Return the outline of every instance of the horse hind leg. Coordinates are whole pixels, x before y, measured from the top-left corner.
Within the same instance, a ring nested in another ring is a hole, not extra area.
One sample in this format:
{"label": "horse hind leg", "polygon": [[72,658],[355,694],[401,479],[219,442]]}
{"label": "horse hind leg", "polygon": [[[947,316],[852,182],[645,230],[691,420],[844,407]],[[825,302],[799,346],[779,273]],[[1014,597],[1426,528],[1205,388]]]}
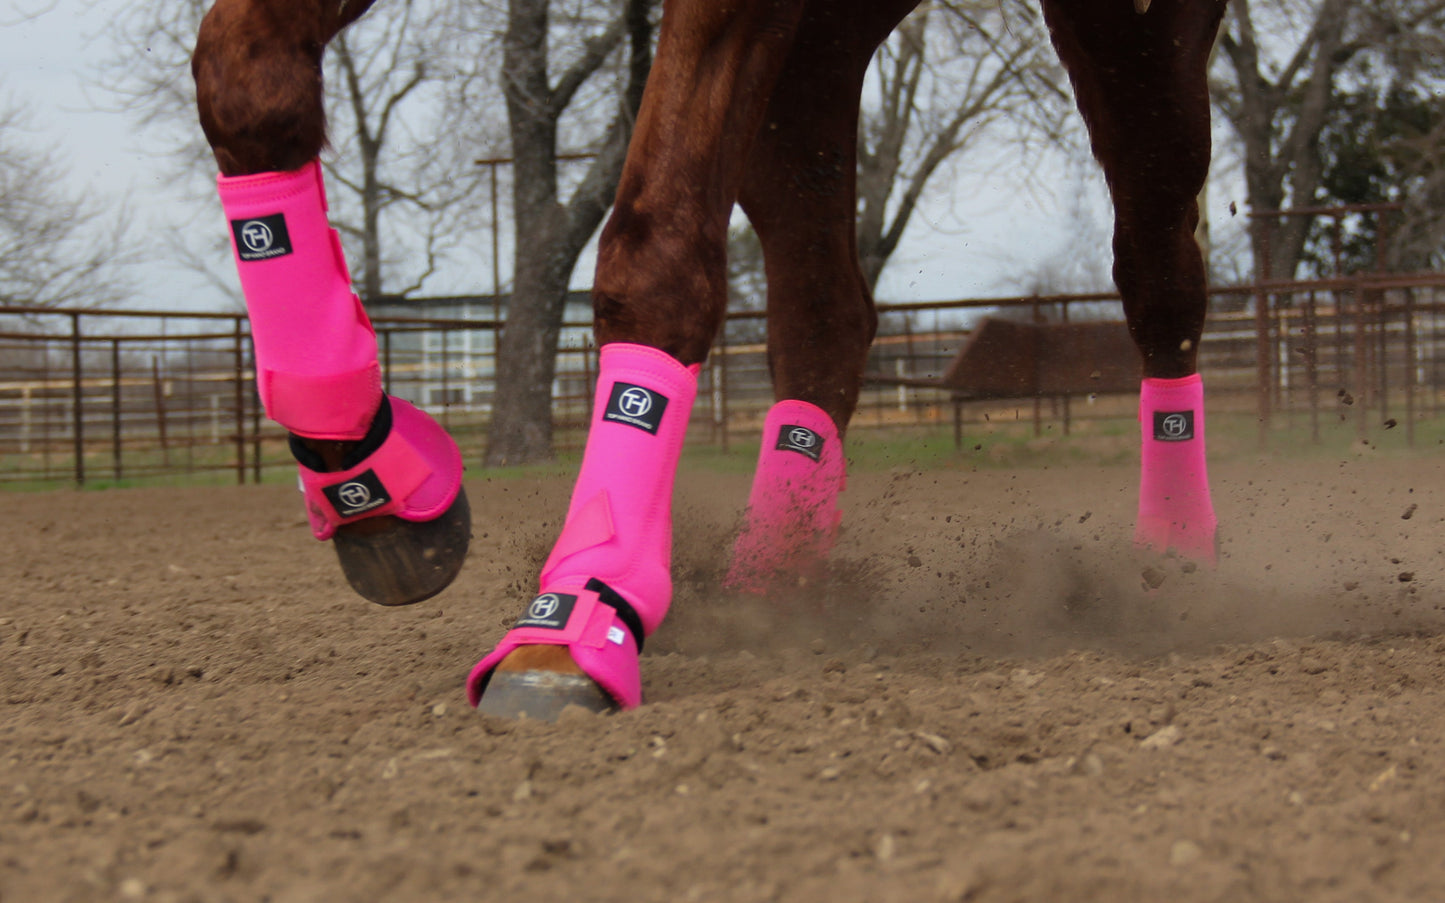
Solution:
{"label": "horse hind leg", "polygon": [[353,292],[339,240],[329,225],[318,154],[326,140],[320,78],[322,49],[337,31],[365,11],[369,1],[343,6],[324,0],[219,0],[203,20],[192,61],[201,123],[222,173],[217,183],[251,323],[259,393],[269,416],[289,430],[314,536],[332,541],[348,583],[368,600],[389,605],[420,601],[446,588],[462,565],[470,534],[470,513],[461,482],[462,463],[456,445],[428,415],[382,392],[375,336],[364,310]]}
{"label": "horse hind leg", "polygon": [[877,326],[873,297],[859,266],[855,227],[858,104],[868,59],[912,3],[870,3],[849,11],[809,9],[751,155],[741,200],[762,242],[767,273],[768,357],[776,401],[765,419],[759,456],[742,528],[735,544],[724,585],[755,594],[793,588],[820,575],[842,518],[837,502],[846,478],[841,440],[857,404],[868,351]]}
{"label": "horse hind leg", "polygon": [[697,374],[726,311],[725,236],[749,149],[802,9],[802,0],[754,0],[725,4],[701,0],[671,0],[665,7],[658,47],[611,216],[601,236],[594,292],[595,332],[602,347],[594,409],[582,464],[561,533],[541,572],[537,596],[495,649],[478,663],[468,679],[469,700],[486,714],[551,719],[570,701],[590,709],[633,708],[642,698],[639,656],[644,640],[659,627],[671,603],[671,504],[675,473],[697,386]]}
{"label": "horse hind leg", "polygon": [[1114,271],[1129,327],[1143,359],[1140,410],[1142,461],[1136,544],[1162,552],[1172,549],[1188,558],[1212,564],[1216,559],[1216,522],[1205,462],[1203,387],[1196,367],[1207,304],[1204,260],[1193,233],[1198,221],[1197,197],[1207,175],[1210,155],[1209,105],[1205,70],[1222,14],[1224,0],[1154,0],[1142,14],[1123,4],[1083,4],[1070,0],[1045,0],[1044,10],[1061,57],[1069,71],[1097,158],[1104,169],[1115,208]]}

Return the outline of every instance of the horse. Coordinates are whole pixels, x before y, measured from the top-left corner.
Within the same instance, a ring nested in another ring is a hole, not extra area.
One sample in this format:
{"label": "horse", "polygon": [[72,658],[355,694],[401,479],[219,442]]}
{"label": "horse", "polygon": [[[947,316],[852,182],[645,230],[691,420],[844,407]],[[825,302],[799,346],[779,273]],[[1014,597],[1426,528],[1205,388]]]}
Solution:
{"label": "horse", "polygon": [[[859,265],[854,231],[856,139],[860,97],[870,57],[919,0],[665,0],[656,53],[612,210],[602,232],[594,282],[594,327],[601,348],[594,415],[564,524],[521,616],[468,676],[468,700],[489,715],[553,719],[569,704],[596,711],[633,708],[642,701],[639,653],[669,608],[672,486],[698,376],[725,315],[725,235],[730,213],[740,203],[762,240],[767,278],[768,354],[776,402],[767,417],[744,524],[733,548],[726,584],[742,592],[762,592],[825,559],[836,532],[845,473],[842,442],[857,402],[878,317]],[[201,23],[192,60],[200,122],[219,168],[218,189],[252,325],[258,388],[268,416],[289,430],[314,535],[333,542],[346,577],[360,594],[384,605],[428,598],[450,583],[465,556],[471,523],[456,445],[428,415],[382,392],[373,331],[351,288],[344,256],[328,221],[318,156],[325,142],[320,59],[328,42],[369,8],[374,0],[217,0]],[[1227,0],[1040,0],[1052,41],[1068,74],[1114,206],[1114,273],[1131,335],[1140,352],[1140,495],[1134,542],[1157,552],[1213,563],[1217,528],[1205,465],[1203,393],[1196,360],[1206,309],[1204,263],[1193,233],[1211,152],[1206,68]]]}

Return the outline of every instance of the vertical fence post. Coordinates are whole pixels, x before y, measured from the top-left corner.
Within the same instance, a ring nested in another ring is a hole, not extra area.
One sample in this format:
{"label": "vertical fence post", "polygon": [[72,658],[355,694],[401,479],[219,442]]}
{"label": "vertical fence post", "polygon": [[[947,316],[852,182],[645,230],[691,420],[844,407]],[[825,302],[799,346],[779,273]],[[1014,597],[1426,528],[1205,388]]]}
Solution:
{"label": "vertical fence post", "polygon": [[[912,316],[910,315],[904,318],[905,348],[905,363],[898,373],[899,377],[911,378],[918,372],[915,360],[915,348],[912,324]],[[899,407],[901,413],[907,413],[910,399],[909,395],[912,390],[906,384],[900,383],[899,388]],[[921,405],[919,411],[919,418],[921,421]]]}
{"label": "vertical fence post", "polygon": [[120,345],[118,337],[111,339],[112,428],[113,477],[118,483],[122,478],[122,435],[121,412],[122,395],[121,390]]}
{"label": "vertical fence post", "polygon": [[[1062,427],[1063,435],[1067,436],[1071,435],[1072,417],[1071,401],[1072,395],[1065,395],[1061,398],[1063,423]],[[1066,324],[1070,322],[1069,301],[1065,300],[1060,305],[1060,322]]]}
{"label": "vertical fence post", "polygon": [[153,391],[159,444],[162,452],[163,465],[168,468],[170,464],[166,406],[163,380],[161,376],[158,356],[152,356],[152,373]]}
{"label": "vertical fence post", "polygon": [[73,433],[74,475],[76,486],[83,486],[85,482],[82,372],[81,351],[82,339],[79,313],[71,313],[71,322]]}
{"label": "vertical fence post", "polygon": [[43,478],[47,480],[51,479],[51,428],[49,392],[51,365],[51,344],[47,341],[42,343],[40,396],[41,400],[40,420]]}
{"label": "vertical fence post", "polygon": [[[258,391],[244,393],[250,413],[252,464],[253,483],[260,485],[262,469],[261,462],[261,440],[262,408]],[[254,337],[248,333],[247,337],[250,354],[245,373],[255,372],[255,360]]]}
{"label": "vertical fence post", "polygon": [[1255,301],[1257,406],[1258,426],[1258,445],[1262,449],[1268,446],[1268,435],[1271,412],[1271,367],[1269,334],[1270,320],[1269,316],[1270,296],[1264,285],[1271,273],[1270,244],[1272,221],[1264,218],[1255,220],[1258,224],[1261,259],[1257,268]]}
{"label": "vertical fence post", "polygon": [[19,448],[22,453],[30,453],[31,447],[32,412],[33,392],[32,387],[27,386],[22,389],[21,396],[21,405],[20,428]]}
{"label": "vertical fence post", "polygon": [[1366,439],[1368,434],[1367,414],[1372,381],[1369,365],[1369,355],[1367,299],[1362,287],[1362,280],[1356,277],[1352,291],[1356,310],[1356,319],[1354,340],[1356,411],[1357,437],[1362,440]]}
{"label": "vertical fence post", "polygon": [[715,377],[718,381],[717,395],[720,402],[721,420],[720,444],[721,450],[726,454],[729,450],[730,416],[728,390],[728,371],[730,356],[728,352],[728,334],[725,321],[719,336],[718,353],[717,357],[718,365]]}
{"label": "vertical fence post", "polygon": [[186,433],[185,446],[185,470],[188,475],[194,468],[196,417],[195,404],[197,400],[194,352],[194,341],[188,339],[185,344],[186,378],[186,408],[187,414],[185,418]]}
{"label": "vertical fence post", "polygon": [[[262,481],[262,462],[261,407],[258,394],[251,398],[250,406],[252,463],[252,478],[254,484],[259,485]],[[254,350],[252,356],[254,362]]]}
{"label": "vertical fence post", "polygon": [[1332,290],[1334,301],[1334,370],[1337,389],[1348,388],[1350,375],[1347,365],[1348,359],[1348,345],[1346,336],[1348,320],[1347,303],[1347,292],[1336,288]]}
{"label": "vertical fence post", "polygon": [[[600,348],[593,349],[591,336],[583,338],[583,345],[581,358],[583,367],[583,388],[584,410],[583,426],[584,434],[588,429],[592,420],[595,406],[595,396],[594,369],[600,372]],[[593,366],[593,353],[598,355],[597,367]]]}
{"label": "vertical fence post", "polygon": [[1304,318],[1306,377],[1310,413],[1311,435],[1311,443],[1317,445],[1321,443],[1318,376],[1318,339],[1317,302],[1315,290],[1307,293]]}
{"label": "vertical fence post", "polygon": [[1415,399],[1416,385],[1419,374],[1419,367],[1416,359],[1417,345],[1415,326],[1415,306],[1414,289],[1404,288],[1404,330],[1406,371],[1404,375],[1406,435],[1407,446],[1413,448],[1415,435]]}
{"label": "vertical fence post", "polygon": [[234,320],[233,370],[234,388],[235,468],[238,485],[244,485],[245,481],[246,452],[245,445],[245,412],[243,388],[244,366],[243,317],[237,316]]}
{"label": "vertical fence post", "polygon": [[444,428],[450,430],[450,400],[449,361],[449,328],[444,326],[441,329],[441,378],[442,412],[441,422]]}
{"label": "vertical fence post", "polygon": [[382,331],[383,371],[384,392],[388,395],[392,395],[392,329],[386,329]]}
{"label": "vertical fence post", "polygon": [[1389,396],[1390,389],[1388,344],[1389,303],[1387,290],[1380,289],[1376,292],[1378,316],[1376,347],[1376,356],[1379,363],[1377,374],[1378,378],[1380,405],[1380,421],[1389,420],[1390,403]]}

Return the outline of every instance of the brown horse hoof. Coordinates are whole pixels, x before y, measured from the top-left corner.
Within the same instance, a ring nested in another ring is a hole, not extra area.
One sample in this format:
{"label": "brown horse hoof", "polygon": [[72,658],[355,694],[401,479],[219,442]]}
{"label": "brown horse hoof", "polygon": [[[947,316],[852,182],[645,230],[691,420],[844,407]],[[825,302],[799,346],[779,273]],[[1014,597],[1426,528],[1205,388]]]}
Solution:
{"label": "brown horse hoof", "polygon": [[431,521],[417,522],[386,516],[358,521],[338,528],[332,540],[345,577],[354,590],[369,601],[386,606],[413,604],[432,597],[450,585],[460,571],[467,553],[471,532],[471,517],[468,499],[463,487],[449,509]]}
{"label": "brown horse hoof", "polygon": [[476,709],[483,714],[513,719],[522,718],[555,723],[567,706],[576,706],[598,715],[617,710],[615,702],[585,675],[536,670],[520,671],[499,671],[491,679]]}
{"label": "brown horse hoof", "polygon": [[524,718],[554,723],[569,704],[599,714],[615,711],[618,707],[615,701],[578,667],[566,647],[547,645],[524,645],[511,652],[493,672],[477,705],[477,710],[484,714],[513,719]]}

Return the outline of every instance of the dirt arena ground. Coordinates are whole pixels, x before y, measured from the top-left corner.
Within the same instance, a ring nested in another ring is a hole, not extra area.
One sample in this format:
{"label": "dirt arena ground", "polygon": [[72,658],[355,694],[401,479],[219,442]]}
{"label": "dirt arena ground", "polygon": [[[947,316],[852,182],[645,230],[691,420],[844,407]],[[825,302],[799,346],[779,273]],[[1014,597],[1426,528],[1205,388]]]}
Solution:
{"label": "dirt arena ground", "polygon": [[678,483],[678,602],[642,662],[650,702],[622,716],[569,716],[557,725],[488,721],[466,707],[461,681],[525,602],[570,490],[568,479],[468,480],[477,532],[460,582],[437,599],[403,610],[375,609],[343,590],[329,548],[308,539],[292,487],[7,494],[0,534],[0,902],[26,901],[999,901],[1423,901],[1445,898],[1445,478],[1439,456],[1215,466],[1224,559],[1216,572],[1138,558],[1127,548],[1135,481],[1130,467],[856,474],[845,497],[847,529],[830,579],[760,606],[726,598],[718,574],[747,478],[685,472]]}

